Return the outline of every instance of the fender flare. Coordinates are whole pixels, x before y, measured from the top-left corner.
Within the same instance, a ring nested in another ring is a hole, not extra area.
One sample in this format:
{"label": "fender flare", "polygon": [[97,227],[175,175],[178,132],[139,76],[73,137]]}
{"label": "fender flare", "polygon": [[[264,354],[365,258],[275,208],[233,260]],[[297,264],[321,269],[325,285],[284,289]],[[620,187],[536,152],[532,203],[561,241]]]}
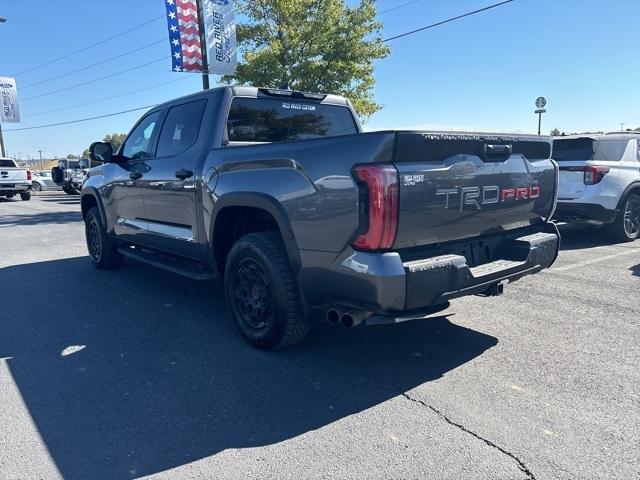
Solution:
{"label": "fender flare", "polygon": [[218,214],[226,207],[249,207],[258,208],[267,211],[275,219],[281,234],[285,249],[291,265],[296,275],[299,271],[302,264],[297,243],[288,216],[281,203],[274,196],[259,192],[233,192],[224,194],[217,199],[213,208],[209,239],[212,247],[215,240],[215,228]]}
{"label": "fender flare", "polygon": [[628,186],[626,188],[620,198],[617,205],[616,210],[617,211],[619,212],[623,205],[624,201],[631,192],[631,191],[636,189],[640,190],[640,181],[634,181]]}
{"label": "fender flare", "polygon": [[[101,220],[108,232],[109,230],[109,225],[108,225],[105,211],[103,203],[99,193],[95,187],[84,187],[81,193],[80,201],[81,207],[84,200],[87,196],[91,196],[96,202],[101,218]],[[83,215],[83,221],[84,219],[84,213]]]}

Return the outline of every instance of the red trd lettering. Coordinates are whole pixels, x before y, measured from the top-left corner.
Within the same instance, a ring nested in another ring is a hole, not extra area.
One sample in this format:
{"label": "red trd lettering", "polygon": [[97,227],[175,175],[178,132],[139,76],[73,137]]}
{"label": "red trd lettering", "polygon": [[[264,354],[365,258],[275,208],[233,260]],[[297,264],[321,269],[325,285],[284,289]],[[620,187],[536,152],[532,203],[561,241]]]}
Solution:
{"label": "red trd lettering", "polygon": [[531,199],[538,198],[540,195],[540,187],[538,186],[532,186],[531,188],[530,186],[529,198]]}
{"label": "red trd lettering", "polygon": [[503,202],[509,198],[515,198],[515,196],[516,190],[512,188],[508,188],[506,189],[502,189],[500,193],[500,198],[502,203]]}
{"label": "red trd lettering", "polygon": [[516,200],[526,199],[528,198],[529,188],[527,187],[521,187],[516,189]]}

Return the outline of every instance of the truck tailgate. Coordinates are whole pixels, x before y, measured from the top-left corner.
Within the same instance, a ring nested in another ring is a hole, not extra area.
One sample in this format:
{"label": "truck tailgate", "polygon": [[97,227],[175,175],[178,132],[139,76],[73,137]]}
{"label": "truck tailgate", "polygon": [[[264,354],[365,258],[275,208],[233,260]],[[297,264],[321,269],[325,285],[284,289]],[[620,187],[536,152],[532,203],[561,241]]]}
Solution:
{"label": "truck tailgate", "polygon": [[394,249],[453,241],[497,233],[542,222],[552,213],[557,187],[557,168],[551,160],[551,138],[543,136],[416,132],[397,132],[394,162],[399,174],[398,230]]}
{"label": "truck tailgate", "polygon": [[26,169],[11,167],[0,167],[0,182],[5,183],[18,182],[22,182],[27,181],[27,171]]}

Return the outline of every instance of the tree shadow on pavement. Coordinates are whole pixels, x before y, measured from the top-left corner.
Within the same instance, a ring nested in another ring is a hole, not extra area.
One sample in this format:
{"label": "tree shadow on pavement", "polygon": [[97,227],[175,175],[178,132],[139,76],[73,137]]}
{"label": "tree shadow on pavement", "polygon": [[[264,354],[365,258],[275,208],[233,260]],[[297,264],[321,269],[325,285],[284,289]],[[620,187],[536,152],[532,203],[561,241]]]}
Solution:
{"label": "tree shadow on pavement", "polygon": [[197,282],[129,261],[117,272],[95,271],[83,257],[0,268],[0,295],[7,300],[25,298],[24,292],[38,291],[49,300],[45,308],[37,302],[2,301],[0,357],[10,357],[7,364],[42,438],[65,479],[137,477],[173,468],[227,449],[269,445],[295,437],[376,405],[417,386],[439,378],[498,344],[494,337],[453,324],[444,317],[386,327],[362,327],[347,331],[325,324],[318,325],[306,341],[291,349],[275,352],[261,352],[246,345],[235,332],[226,311],[222,290],[216,282]]}

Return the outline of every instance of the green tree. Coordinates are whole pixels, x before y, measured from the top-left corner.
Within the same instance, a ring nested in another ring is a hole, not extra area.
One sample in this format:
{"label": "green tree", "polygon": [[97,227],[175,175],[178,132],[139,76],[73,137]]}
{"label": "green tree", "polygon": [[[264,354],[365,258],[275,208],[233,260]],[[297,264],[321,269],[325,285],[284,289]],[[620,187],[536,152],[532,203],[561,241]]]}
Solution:
{"label": "green tree", "polygon": [[237,83],[268,87],[277,87],[286,85],[295,90],[341,94],[349,98],[360,115],[366,118],[382,107],[373,100],[374,76],[374,61],[386,57],[390,49],[382,42],[381,33],[382,24],[376,20],[376,6],[374,0],[363,0],[351,7],[347,6],[345,0],[237,0],[237,8],[247,21],[237,25],[238,46],[241,58],[235,75],[222,77],[224,83]]}
{"label": "green tree", "polygon": [[640,131],[640,127],[638,127],[633,130],[635,131]]}
{"label": "green tree", "polygon": [[550,135],[555,136],[559,136],[561,133],[559,129],[558,128],[554,128],[550,133]]}
{"label": "green tree", "polygon": [[66,157],[66,158],[71,160],[72,159],[78,159],[79,157],[77,155],[73,154],[68,154]]}
{"label": "green tree", "polygon": [[123,133],[111,133],[113,134],[108,134],[103,138],[103,142],[107,142],[111,143],[114,152],[116,152],[119,148],[126,138],[127,134]]}

